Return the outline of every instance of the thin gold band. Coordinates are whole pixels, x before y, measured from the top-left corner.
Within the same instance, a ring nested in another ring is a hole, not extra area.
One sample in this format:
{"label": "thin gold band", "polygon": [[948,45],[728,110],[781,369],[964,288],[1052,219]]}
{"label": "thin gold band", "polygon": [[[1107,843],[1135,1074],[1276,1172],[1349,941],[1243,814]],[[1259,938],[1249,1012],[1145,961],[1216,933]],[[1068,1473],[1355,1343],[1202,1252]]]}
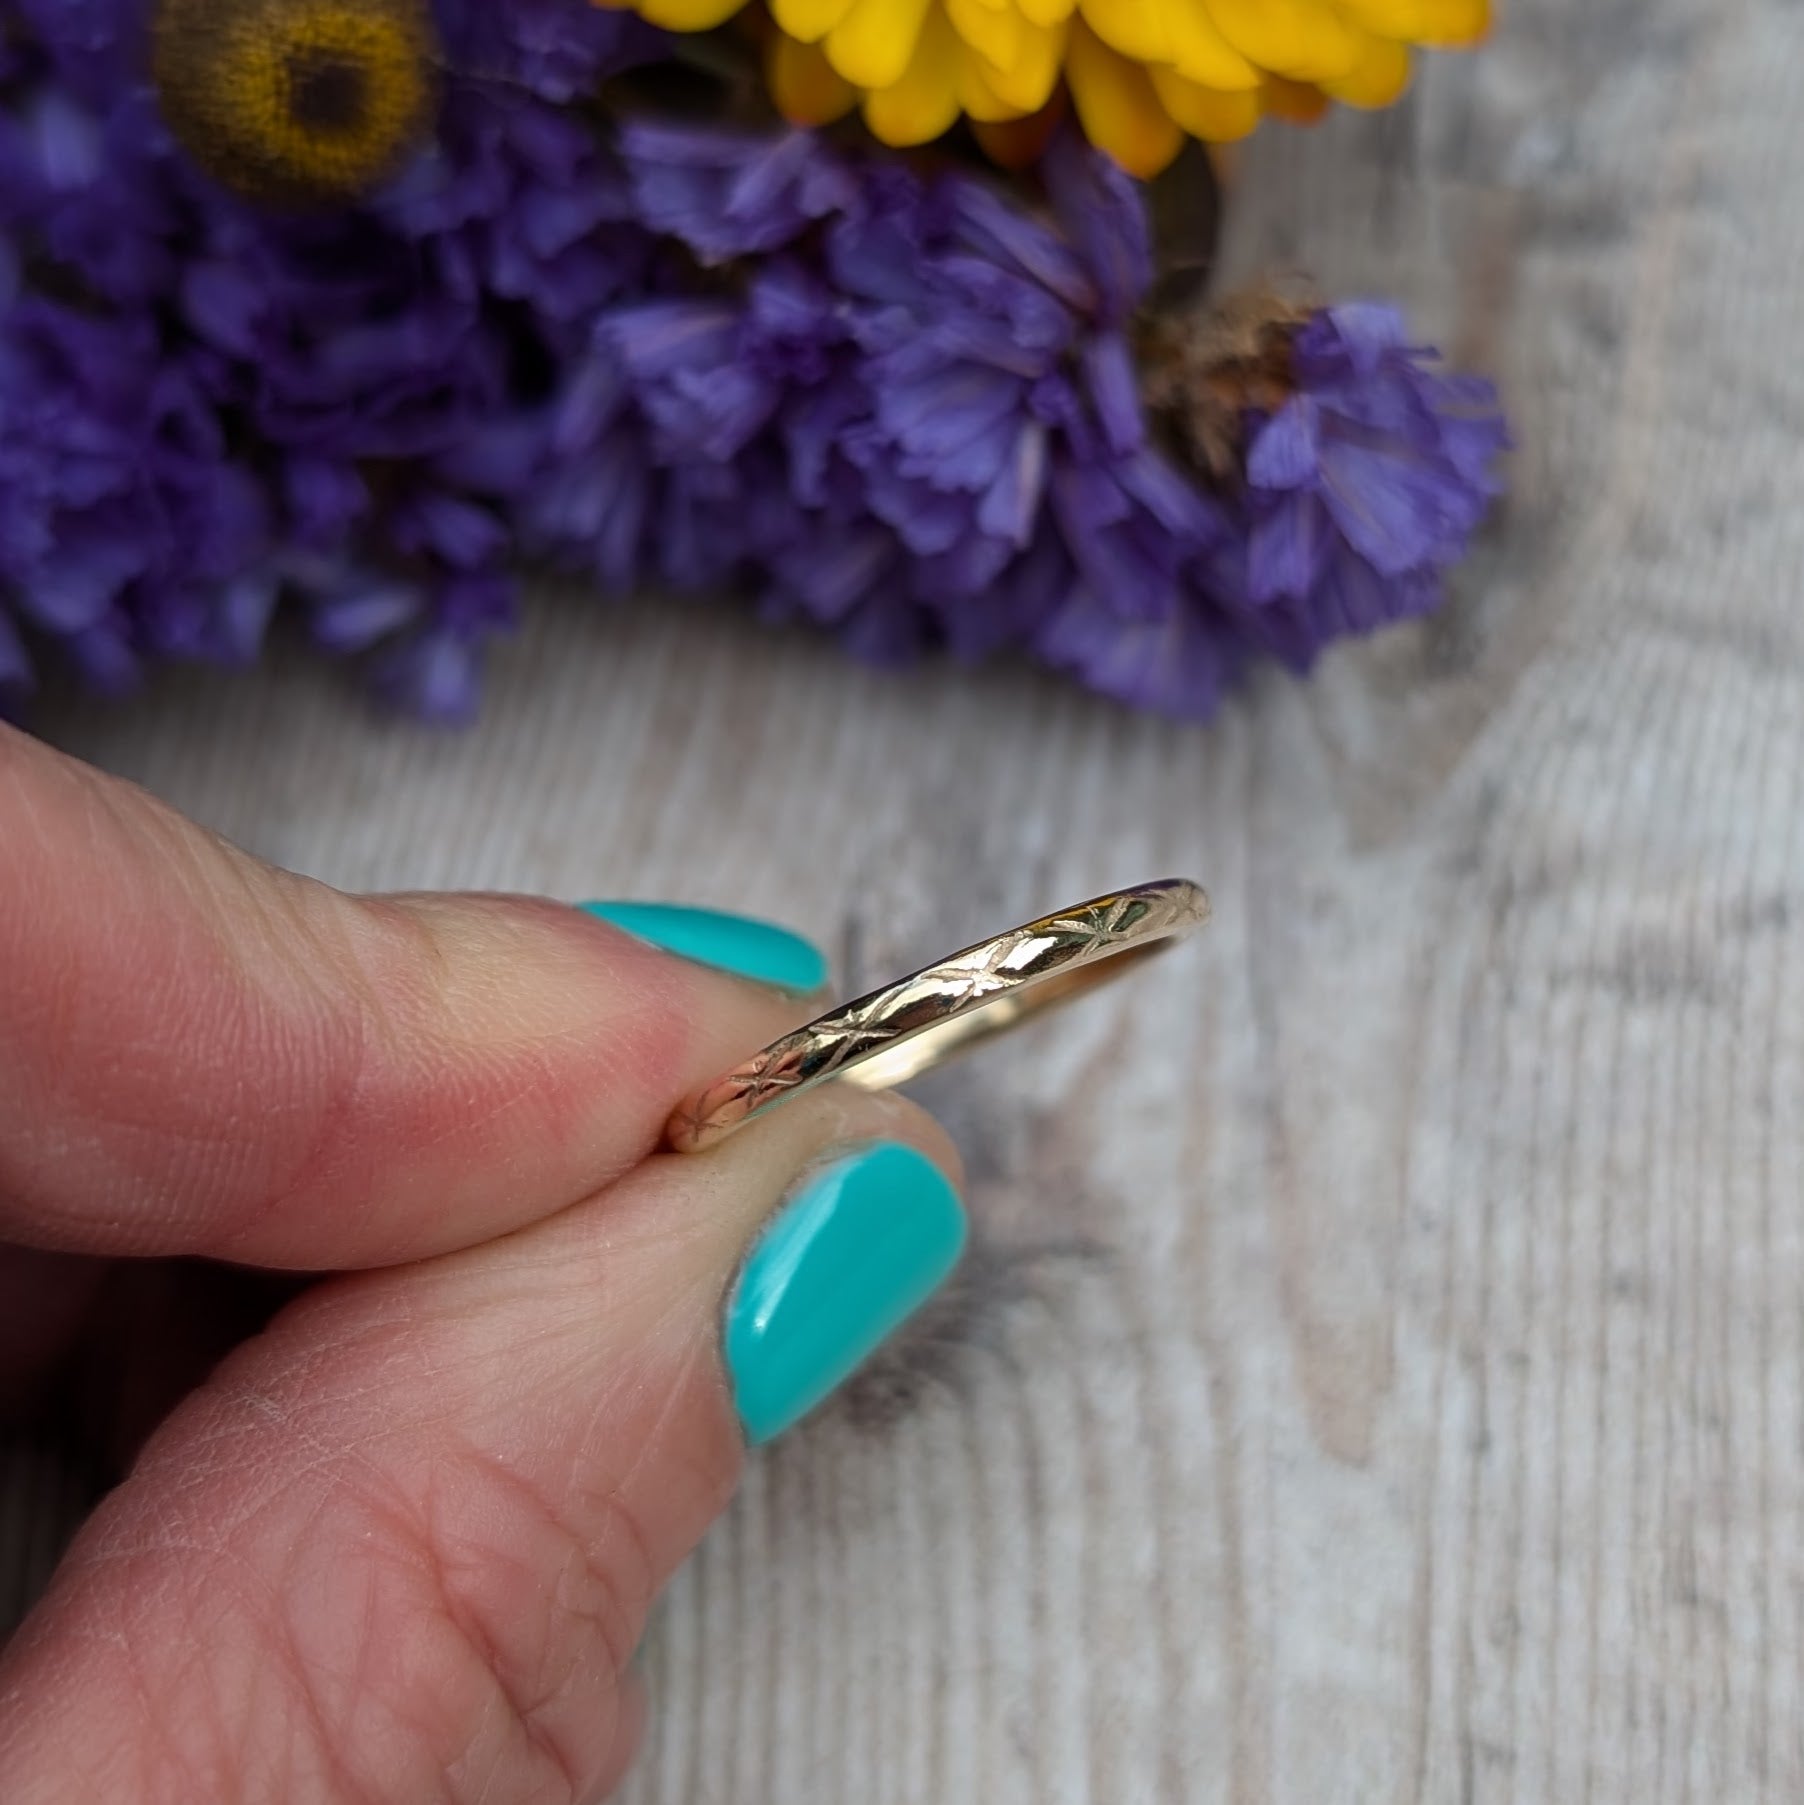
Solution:
{"label": "thin gold band", "polygon": [[973,947],[824,1015],[769,1046],[689,1099],[672,1115],[665,1133],[676,1152],[703,1152],[756,1115],[834,1077],[874,1091],[904,1082],[966,1047],[1013,1027],[1025,1018],[1107,982],[1210,919],[1210,901],[1199,885],[1179,879],[1144,884],[1047,916]]}

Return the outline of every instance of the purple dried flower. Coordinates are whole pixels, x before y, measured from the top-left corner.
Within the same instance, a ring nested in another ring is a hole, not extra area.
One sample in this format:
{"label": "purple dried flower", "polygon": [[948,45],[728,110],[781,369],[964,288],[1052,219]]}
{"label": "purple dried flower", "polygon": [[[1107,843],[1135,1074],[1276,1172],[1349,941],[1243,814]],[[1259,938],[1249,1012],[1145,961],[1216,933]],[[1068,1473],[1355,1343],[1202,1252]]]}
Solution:
{"label": "purple dried flower", "polygon": [[[789,517],[782,531],[745,549],[769,571],[768,606],[850,629],[863,649],[887,657],[937,640],[972,655],[1027,638],[1060,616],[1075,585],[1086,582],[1127,620],[1199,606],[1202,632],[1226,630],[1189,587],[1226,520],[1148,446],[1126,345],[1116,330],[1147,276],[1144,225],[1132,187],[1098,175],[1090,153],[1073,152],[1048,171],[1055,194],[1092,211],[1092,230],[1082,249],[962,175],[925,180],[879,159],[845,158],[811,137],[781,139],[782,180],[763,185],[770,194],[828,196],[824,258],[813,275],[790,262],[758,275],[739,295],[633,309],[620,350],[639,405],[655,423],[657,455],[670,464],[740,457],[767,421],[783,447]],[[798,244],[812,206],[748,211],[730,179],[684,183],[682,208],[660,212],[663,227],[706,260],[752,232],[760,243]],[[666,135],[635,127],[622,136],[629,166],[671,142]],[[693,131],[678,142],[685,170],[704,161]],[[635,166],[635,189],[644,194],[651,179]]]}
{"label": "purple dried flower", "polygon": [[[611,136],[572,102],[660,50],[658,33],[586,0],[435,0],[449,64],[432,141],[361,204],[307,214],[261,214],[214,186],[175,147],[141,78],[147,0],[0,0],[0,706],[30,687],[32,642],[57,644],[93,684],[118,688],[156,657],[251,658],[283,596],[327,651],[368,655],[381,692],[429,720],[469,719],[485,642],[514,624],[519,559],[580,572],[606,590],[743,588],[773,617],[799,614],[832,627],[857,654],[889,663],[938,645],[966,658],[1023,646],[1109,695],[1200,717],[1254,655],[1306,664],[1327,640],[1427,608],[1483,512],[1502,433],[1490,388],[1437,374],[1379,305],[1285,316],[1272,378],[1216,415],[1212,489],[1148,425],[1184,410],[1132,337],[1153,270],[1139,190],[1071,137],[1048,154],[1043,212],[963,174],[930,173],[807,135],[630,121]],[[1177,384],[1214,381],[1193,359]]]}
{"label": "purple dried flower", "polygon": [[1250,522],[1245,577],[1247,600],[1255,608],[1276,607],[1318,641],[1430,610],[1439,602],[1439,572],[1460,558],[1496,491],[1490,467],[1508,441],[1491,385],[1447,378],[1430,367],[1431,352],[1409,347],[1400,311],[1382,303],[1357,303],[1325,308],[1298,329],[1290,350],[1295,396],[1249,430],[1246,473]]}
{"label": "purple dried flower", "polygon": [[602,79],[666,55],[667,39],[634,14],[570,0],[436,0],[437,23],[449,64],[468,77],[498,81],[526,90],[538,98],[561,107],[591,94]]}
{"label": "purple dried flower", "polygon": [[1074,672],[1100,693],[1181,719],[1207,719],[1246,661],[1246,647],[1216,625],[1205,610],[1183,607],[1157,618],[1133,620],[1107,605],[1092,587],[1078,586],[1069,591],[1059,610],[1037,635],[1038,650],[1052,665]]}
{"label": "purple dried flower", "polygon": [[679,239],[704,262],[713,264],[787,245],[813,223],[857,204],[857,185],[849,169],[825,153],[813,135],[795,130],[778,136],[629,119],[618,130],[617,149],[630,177],[639,216],[651,231]]}
{"label": "purple dried flower", "polygon": [[480,696],[480,647],[489,638],[512,629],[517,621],[517,590],[512,579],[498,572],[473,572],[449,578],[433,596],[427,626],[388,649],[376,663],[374,676],[378,691],[397,705],[431,723],[449,726],[466,725],[476,717]]}
{"label": "purple dried flower", "polygon": [[28,297],[13,305],[0,324],[0,576],[26,623],[63,641],[112,687],[131,678],[131,647],[153,654],[205,656],[236,662],[255,651],[262,624],[241,588],[269,555],[269,517],[259,485],[232,457],[222,425],[208,399],[181,366],[162,360],[150,321],[97,319],[58,303]]}

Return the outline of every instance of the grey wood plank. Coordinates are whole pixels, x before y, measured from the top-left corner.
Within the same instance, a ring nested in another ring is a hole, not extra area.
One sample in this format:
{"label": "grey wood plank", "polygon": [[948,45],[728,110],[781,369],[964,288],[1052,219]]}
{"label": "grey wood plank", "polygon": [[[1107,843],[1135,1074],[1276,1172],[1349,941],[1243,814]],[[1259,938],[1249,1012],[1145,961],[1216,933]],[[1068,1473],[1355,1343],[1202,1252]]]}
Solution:
{"label": "grey wood plank", "polygon": [[1026,672],[872,678],[805,637],[758,632],[728,609],[558,601],[499,662],[488,718],[461,740],[374,721],[330,676],[175,681],[128,711],[73,710],[51,732],[272,857],[351,886],[481,885],[723,901],[788,919],[839,949],[851,983],[1114,882],[1185,870],[1211,883],[1219,915],[1205,945],[928,1087],[972,1155],[982,1255],[933,1347],[753,1465],[741,1502],[674,1588],[648,1652],[658,1713],[633,1805],[1199,1801],[1789,1800],[1804,1795],[1804,1225],[1804,608],[1804,365],[1790,353],[1804,254],[1798,10],[1783,1],[1521,0],[1480,57],[1437,62],[1398,114],[1261,137],[1243,160],[1231,214],[1230,269],[1306,261],[1329,289],[1401,293],[1431,336],[1504,377],[1520,440],[1509,505],[1442,620],[1333,657],[1311,687],[1262,680],[1205,733],[1135,719]]}

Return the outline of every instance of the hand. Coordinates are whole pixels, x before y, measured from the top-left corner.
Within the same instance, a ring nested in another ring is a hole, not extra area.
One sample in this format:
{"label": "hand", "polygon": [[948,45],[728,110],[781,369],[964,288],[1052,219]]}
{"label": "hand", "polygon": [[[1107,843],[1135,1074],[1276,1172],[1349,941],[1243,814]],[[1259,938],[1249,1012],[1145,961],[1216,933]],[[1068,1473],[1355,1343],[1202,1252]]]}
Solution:
{"label": "hand", "polygon": [[[653,1152],[673,1103],[810,1013],[804,1002],[665,953],[570,907],[494,896],[355,898],[258,863],[133,790],[0,727],[0,1404],[15,1419],[69,1406],[68,1371],[99,1348],[118,1357],[100,1391],[116,1443],[161,1419],[0,1661],[0,1795],[11,1805],[241,1801],[588,1801],[606,1796],[633,1755],[645,1707],[631,1661],[652,1599],[732,1493],[746,1435],[774,1433],[836,1382],[945,1273],[963,1233],[945,1137],[912,1105],[835,1085],[796,1102],[700,1158]],[[277,1312],[212,1370],[224,1262],[294,1276],[265,1279],[255,1310]]]}

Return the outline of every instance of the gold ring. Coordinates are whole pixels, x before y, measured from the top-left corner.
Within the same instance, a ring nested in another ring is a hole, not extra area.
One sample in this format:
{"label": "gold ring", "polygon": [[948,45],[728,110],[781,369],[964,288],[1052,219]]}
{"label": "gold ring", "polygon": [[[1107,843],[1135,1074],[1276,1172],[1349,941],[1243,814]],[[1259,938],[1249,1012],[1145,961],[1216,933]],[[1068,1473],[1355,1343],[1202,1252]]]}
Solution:
{"label": "gold ring", "polygon": [[1042,918],[968,949],[832,1011],[770,1045],[687,1100],[665,1127],[668,1145],[678,1152],[704,1152],[757,1115],[830,1079],[841,1078],[871,1091],[903,1083],[958,1051],[1015,1025],[1029,1015],[1093,989],[1208,921],[1211,907],[1205,891],[1185,879],[1156,881],[1104,896]]}

